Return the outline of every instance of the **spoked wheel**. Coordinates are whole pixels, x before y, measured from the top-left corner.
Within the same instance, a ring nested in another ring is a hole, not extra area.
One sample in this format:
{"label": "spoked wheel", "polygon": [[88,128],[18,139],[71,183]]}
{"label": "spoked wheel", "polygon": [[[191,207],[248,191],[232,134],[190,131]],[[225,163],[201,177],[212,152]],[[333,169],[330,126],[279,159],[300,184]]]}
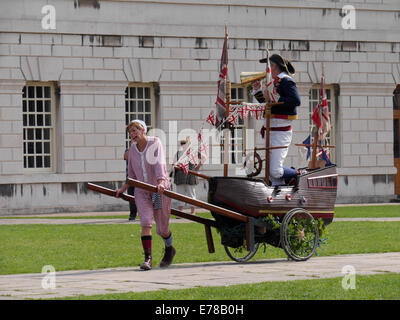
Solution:
{"label": "spoked wheel", "polygon": [[253,258],[257,251],[259,247],[259,243],[255,243],[253,251],[247,251],[244,246],[242,246],[238,248],[233,248],[226,246],[224,246],[225,250],[227,254],[232,260],[237,262],[242,263],[246,262]]}
{"label": "spoked wheel", "polygon": [[262,160],[260,156],[257,152],[252,152],[247,155],[245,159],[244,166],[247,177],[251,177],[256,176],[261,172],[262,168]]}
{"label": "spoked wheel", "polygon": [[296,261],[304,261],[310,258],[315,253],[319,240],[318,224],[311,214],[305,210],[300,208],[296,208],[288,212],[283,219],[281,227],[281,244],[288,257]]}

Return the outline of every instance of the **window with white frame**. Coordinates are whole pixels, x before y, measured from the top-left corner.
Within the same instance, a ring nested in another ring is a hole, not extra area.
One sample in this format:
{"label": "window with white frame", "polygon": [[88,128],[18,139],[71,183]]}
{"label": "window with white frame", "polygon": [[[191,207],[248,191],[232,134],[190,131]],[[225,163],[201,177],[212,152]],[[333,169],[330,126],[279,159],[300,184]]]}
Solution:
{"label": "window with white frame", "polygon": [[[324,145],[331,145],[335,146],[335,133],[336,125],[335,121],[336,117],[336,111],[337,91],[333,85],[327,85],[325,86],[328,105],[330,116],[330,120],[331,130],[327,134],[325,138]],[[319,84],[314,86],[310,89],[309,98],[309,130],[311,138],[311,145],[313,142],[313,138],[312,129],[314,125],[312,118],[311,118],[315,107],[319,103],[321,86]],[[336,160],[335,148],[327,148],[329,157],[331,162],[335,164]]]}
{"label": "window with white frame", "polygon": [[[130,121],[137,119],[144,121],[146,123],[148,130],[154,128],[155,122],[155,106],[154,91],[154,87],[150,84],[133,83],[129,85],[126,89],[125,94],[125,121],[127,126]],[[130,139],[128,133],[126,133],[126,148],[128,148]]]}
{"label": "window with white frame", "polygon": [[26,85],[23,89],[22,103],[23,127],[23,146],[24,172],[55,172],[55,152],[54,148],[55,138],[55,101],[54,86],[52,83],[32,82]]}
{"label": "window with white frame", "polygon": [[[230,131],[230,144],[229,159],[230,163],[234,164],[238,164],[242,163],[243,159],[243,151],[245,148],[245,134],[247,125],[246,122],[238,117],[238,122],[234,129]],[[231,101],[246,102],[248,99],[247,89],[241,85],[235,84],[231,84]],[[224,155],[224,130],[222,130],[220,135],[221,139],[221,158],[223,163]]]}

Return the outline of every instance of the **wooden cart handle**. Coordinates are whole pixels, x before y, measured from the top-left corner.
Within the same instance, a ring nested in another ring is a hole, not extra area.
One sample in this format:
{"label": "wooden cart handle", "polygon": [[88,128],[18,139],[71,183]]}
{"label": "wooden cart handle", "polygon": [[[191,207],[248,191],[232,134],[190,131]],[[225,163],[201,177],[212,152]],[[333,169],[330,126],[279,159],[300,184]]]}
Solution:
{"label": "wooden cart handle", "polygon": [[[88,183],[88,189],[95,191],[111,196],[116,197],[116,190],[114,190],[104,187],[92,183]],[[120,196],[121,199],[131,202],[135,202],[135,197],[130,195],[124,194],[126,193],[121,193]]]}
{"label": "wooden cart handle", "polygon": [[[188,197],[169,190],[164,190],[164,195],[170,198],[191,204],[217,213],[228,217],[233,219],[247,223],[250,219],[248,217],[239,213],[220,207],[211,204],[206,202]],[[128,178],[128,184],[138,188],[146,190],[152,192],[157,192],[157,187],[153,185],[142,182],[134,179]]]}

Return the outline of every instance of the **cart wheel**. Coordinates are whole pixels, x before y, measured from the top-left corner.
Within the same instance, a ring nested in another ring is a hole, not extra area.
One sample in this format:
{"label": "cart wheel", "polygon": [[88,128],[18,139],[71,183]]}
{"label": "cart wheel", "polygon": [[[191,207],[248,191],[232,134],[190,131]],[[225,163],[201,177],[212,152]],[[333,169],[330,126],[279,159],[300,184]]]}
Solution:
{"label": "cart wheel", "polygon": [[250,153],[246,156],[244,164],[244,166],[247,177],[251,177],[256,176],[262,171],[262,160],[260,156],[257,152],[253,152],[255,153]]}
{"label": "cart wheel", "polygon": [[282,247],[290,259],[297,261],[304,261],[310,258],[314,254],[318,244],[319,238],[318,226],[317,223],[310,213],[305,210],[300,208],[296,208],[289,211],[285,216],[282,222],[280,233]]}
{"label": "cart wheel", "polygon": [[242,246],[238,248],[233,248],[226,246],[224,246],[225,250],[227,254],[232,260],[237,262],[242,263],[246,262],[253,258],[257,251],[259,247],[259,243],[255,243],[253,251],[248,251]]}

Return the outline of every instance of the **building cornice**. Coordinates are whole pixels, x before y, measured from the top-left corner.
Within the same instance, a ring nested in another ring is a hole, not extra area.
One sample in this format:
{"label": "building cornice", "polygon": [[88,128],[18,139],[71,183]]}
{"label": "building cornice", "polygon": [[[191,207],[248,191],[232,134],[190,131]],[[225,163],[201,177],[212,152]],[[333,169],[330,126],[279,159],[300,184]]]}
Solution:
{"label": "building cornice", "polygon": [[99,7],[85,5],[75,6],[73,1],[58,1],[53,4],[56,10],[56,30],[43,30],[41,24],[44,15],[40,13],[44,2],[39,0],[24,1],[2,0],[2,7],[7,9],[0,11],[0,32],[66,34],[112,35],[129,36],[134,35],[168,37],[223,38],[225,25],[227,24],[230,38],[243,39],[278,39],[330,41],[372,41],[397,42],[400,31],[399,17],[400,5],[398,1],[388,0],[384,3],[354,3],[356,14],[356,28],[348,30],[342,28],[343,13],[341,11],[343,6],[350,3],[339,1],[322,0],[306,1],[273,0],[269,1],[257,0],[251,2],[240,0],[197,1],[193,0],[157,1],[98,1]]}

